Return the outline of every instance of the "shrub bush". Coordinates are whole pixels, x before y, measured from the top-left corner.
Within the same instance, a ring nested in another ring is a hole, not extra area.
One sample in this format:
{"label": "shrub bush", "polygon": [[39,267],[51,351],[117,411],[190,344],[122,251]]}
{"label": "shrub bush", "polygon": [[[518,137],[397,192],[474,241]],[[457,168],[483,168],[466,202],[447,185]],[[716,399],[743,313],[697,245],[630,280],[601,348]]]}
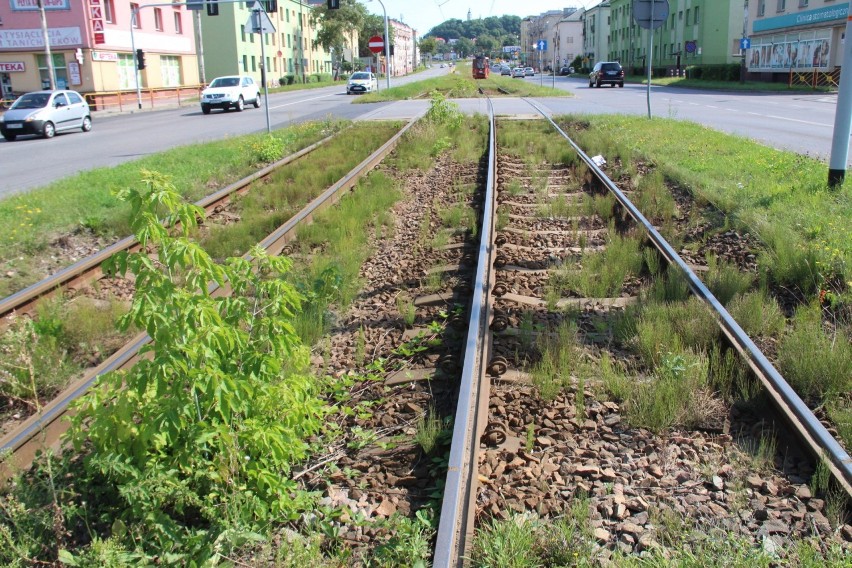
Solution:
{"label": "shrub bush", "polygon": [[278,81],[280,86],[292,85],[293,84],[295,80],[295,76],[291,74],[289,74],[282,77],[280,77]]}
{"label": "shrub bush", "polygon": [[721,81],[738,81],[740,73],[740,65],[736,63],[732,64],[704,65],[687,66],[687,78]]}

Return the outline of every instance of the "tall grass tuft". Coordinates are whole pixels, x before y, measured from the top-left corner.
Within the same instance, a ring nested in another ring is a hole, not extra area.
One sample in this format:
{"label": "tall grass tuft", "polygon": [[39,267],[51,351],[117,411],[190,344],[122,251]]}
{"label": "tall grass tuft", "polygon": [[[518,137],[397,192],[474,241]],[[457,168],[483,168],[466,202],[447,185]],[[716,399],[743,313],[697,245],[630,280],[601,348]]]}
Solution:
{"label": "tall grass tuft", "polygon": [[659,364],[663,355],[669,352],[678,352],[683,349],[690,349],[697,352],[710,350],[719,336],[719,328],[711,312],[696,298],[691,298],[685,302],[660,304],[652,303],[645,306],[636,325],[636,351],[647,365]]}
{"label": "tall grass tuft", "polygon": [[771,337],[777,337],[785,330],[786,320],[776,300],[768,296],[764,290],[736,295],[727,307],[729,313],[748,335],[754,337],[760,336]]}
{"label": "tall grass tuft", "polygon": [[619,295],[627,278],[641,274],[644,261],[640,251],[641,241],[636,238],[624,237],[612,230],[605,250],[584,253],[580,262],[581,268],[566,267],[557,272],[552,279],[553,285],[587,297],[610,297]]}
{"label": "tall grass tuft", "polygon": [[841,395],[852,390],[852,375],[849,371],[852,367],[852,339],[839,329],[830,334],[825,330],[822,323],[822,309],[816,301],[797,310],[793,328],[781,341],[778,348],[778,366],[783,375],[799,393],[824,399],[834,395]]}
{"label": "tall grass tuft", "polygon": [[673,219],[677,213],[677,207],[669,189],[666,185],[664,176],[659,168],[656,168],[649,173],[641,177],[638,185],[639,195],[637,206],[648,219],[658,223],[662,220]]}
{"label": "tall grass tuft", "polygon": [[536,534],[539,521],[535,517],[517,514],[505,521],[493,520],[480,528],[475,533],[472,557],[474,566],[489,567],[523,568],[539,566],[538,556],[536,548],[537,541]]}
{"label": "tall grass tuft", "polygon": [[419,444],[425,454],[430,454],[437,445],[439,437],[442,431],[442,422],[435,409],[430,407],[427,414],[420,416],[417,421],[415,436],[414,435],[415,442]]}
{"label": "tall grass tuft", "polygon": [[707,259],[708,265],[708,271],[705,277],[705,284],[719,301],[721,303],[726,306],[736,295],[746,293],[754,282],[754,276],[747,272],[742,271],[734,265],[728,263],[720,262],[715,256],[709,255]]}

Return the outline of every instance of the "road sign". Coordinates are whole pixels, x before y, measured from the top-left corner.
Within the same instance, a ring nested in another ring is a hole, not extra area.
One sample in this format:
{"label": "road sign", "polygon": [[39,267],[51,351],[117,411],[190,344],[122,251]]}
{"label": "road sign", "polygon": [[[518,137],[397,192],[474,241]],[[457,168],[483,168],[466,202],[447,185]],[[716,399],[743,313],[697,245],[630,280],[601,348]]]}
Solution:
{"label": "road sign", "polygon": [[543,39],[537,41],[535,45],[535,49],[538,51],[547,51],[547,41]]}
{"label": "road sign", "polygon": [[741,50],[745,50],[750,49],[750,39],[748,38],[742,38],[740,41],[740,48]]}
{"label": "road sign", "polygon": [[368,46],[371,52],[378,54],[384,51],[384,41],[382,37],[378,36],[374,36],[369,39]]}
{"label": "road sign", "polygon": [[669,5],[668,0],[633,0],[632,8],[634,21],[643,29],[656,29],[662,26],[669,16]]}
{"label": "road sign", "polygon": [[270,18],[259,3],[255,2],[251,9],[252,11],[244,27],[252,32],[250,33],[275,33],[275,28]]}

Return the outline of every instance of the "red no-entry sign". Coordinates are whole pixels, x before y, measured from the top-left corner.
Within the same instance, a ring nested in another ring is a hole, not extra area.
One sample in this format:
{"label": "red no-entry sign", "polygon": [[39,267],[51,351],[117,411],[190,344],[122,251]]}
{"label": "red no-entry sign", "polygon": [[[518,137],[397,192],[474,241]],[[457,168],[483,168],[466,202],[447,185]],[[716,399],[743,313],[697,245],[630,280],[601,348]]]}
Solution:
{"label": "red no-entry sign", "polygon": [[369,39],[368,46],[371,52],[376,53],[381,53],[384,49],[384,41],[382,37],[378,36],[374,36]]}

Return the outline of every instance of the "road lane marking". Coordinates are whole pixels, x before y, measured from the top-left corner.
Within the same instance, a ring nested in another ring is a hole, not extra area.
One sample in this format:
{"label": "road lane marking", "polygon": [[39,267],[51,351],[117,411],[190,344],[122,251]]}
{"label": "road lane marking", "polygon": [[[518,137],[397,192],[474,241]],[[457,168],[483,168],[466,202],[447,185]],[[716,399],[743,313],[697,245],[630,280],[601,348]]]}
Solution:
{"label": "road lane marking", "polygon": [[271,111],[272,110],[306,102],[316,100],[333,97],[334,96],[338,96],[338,93],[331,94],[317,97],[305,99],[301,99],[293,102],[269,107]]}
{"label": "road lane marking", "polygon": [[817,126],[828,127],[832,127],[833,125],[797,119],[787,117],[770,115],[766,115],[767,118],[772,118],[774,119],[785,120],[805,124]]}

